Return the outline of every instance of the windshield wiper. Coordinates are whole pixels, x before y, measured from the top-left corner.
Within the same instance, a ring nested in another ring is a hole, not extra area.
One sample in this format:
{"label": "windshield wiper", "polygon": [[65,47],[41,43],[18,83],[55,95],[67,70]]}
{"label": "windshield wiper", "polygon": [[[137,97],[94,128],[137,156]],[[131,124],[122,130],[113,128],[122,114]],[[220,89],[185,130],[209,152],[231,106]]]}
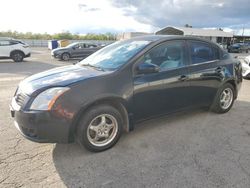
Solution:
{"label": "windshield wiper", "polygon": [[96,66],[89,64],[80,64],[83,66],[88,66],[98,70],[105,71],[102,67],[98,66]]}

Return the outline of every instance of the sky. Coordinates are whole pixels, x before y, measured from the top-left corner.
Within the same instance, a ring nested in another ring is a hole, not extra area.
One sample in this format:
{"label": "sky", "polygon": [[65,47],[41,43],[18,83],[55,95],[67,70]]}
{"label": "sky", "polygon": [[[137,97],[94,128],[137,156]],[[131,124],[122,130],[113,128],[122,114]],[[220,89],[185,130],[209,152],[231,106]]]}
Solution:
{"label": "sky", "polygon": [[226,31],[233,32],[240,35],[250,35],[250,4],[249,0],[163,0],[4,0],[1,2],[0,21],[0,31],[15,30],[20,32],[47,33],[51,34],[66,31],[82,34],[91,33],[104,33],[109,32],[116,33],[132,31],[149,32],[154,32],[166,26],[183,26],[187,24],[191,25],[196,28],[222,28]]}

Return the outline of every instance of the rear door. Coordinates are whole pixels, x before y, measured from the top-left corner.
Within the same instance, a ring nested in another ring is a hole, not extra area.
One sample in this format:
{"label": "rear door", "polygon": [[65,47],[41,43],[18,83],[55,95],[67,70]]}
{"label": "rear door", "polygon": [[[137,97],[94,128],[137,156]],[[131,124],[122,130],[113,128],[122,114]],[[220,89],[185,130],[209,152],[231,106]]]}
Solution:
{"label": "rear door", "polygon": [[191,65],[190,63],[189,70],[190,75],[189,79],[190,91],[193,95],[190,95],[190,99],[193,105],[207,105],[211,104],[222,79],[223,79],[223,67],[220,63],[219,51],[218,47],[207,42],[196,40],[188,40],[188,44],[190,59]]}
{"label": "rear door", "polygon": [[74,53],[76,54],[73,56],[78,57],[84,57],[85,55],[85,43],[79,43],[78,45],[77,43]]}
{"label": "rear door", "polygon": [[84,53],[85,56],[89,56],[90,55],[96,51],[98,50],[98,49],[97,45],[91,44],[87,44],[86,42],[85,46]]}

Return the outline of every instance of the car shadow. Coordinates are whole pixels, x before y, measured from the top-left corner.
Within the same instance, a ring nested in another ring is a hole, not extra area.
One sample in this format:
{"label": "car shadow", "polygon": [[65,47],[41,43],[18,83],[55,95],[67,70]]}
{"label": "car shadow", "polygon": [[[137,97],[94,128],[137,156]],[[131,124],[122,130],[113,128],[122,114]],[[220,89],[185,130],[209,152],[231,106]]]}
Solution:
{"label": "car shadow", "polygon": [[[229,147],[237,148],[236,145],[228,145],[227,140],[230,144],[231,135],[240,135],[245,134],[250,135],[250,128],[248,133],[247,127],[249,119],[250,103],[246,101],[236,101],[235,105],[228,113],[220,115],[200,109],[189,112],[187,111],[147,121],[137,124],[135,130],[122,136],[118,143],[112,148],[106,151],[98,153],[92,153],[76,144],[56,144],[53,153],[53,159],[55,167],[61,179],[67,187],[164,187],[169,183],[170,187],[179,185],[183,187],[187,181],[193,181],[191,177],[199,178],[204,172],[197,171],[197,161],[194,160],[194,156],[206,157],[210,155],[214,155],[214,152],[220,152],[225,150]],[[191,171],[187,174],[183,174],[186,167]],[[227,162],[224,159],[218,158],[221,163]],[[229,169],[222,169],[226,172]]]}
{"label": "car shadow", "polygon": [[62,66],[62,64],[54,64],[50,62],[42,61],[32,61],[26,60],[22,62],[16,63],[10,60],[11,61],[5,60],[7,61],[1,60],[0,63],[1,66],[0,71],[0,75],[1,73],[12,74],[19,74],[28,76],[29,75],[37,73],[43,71],[60,66]]}

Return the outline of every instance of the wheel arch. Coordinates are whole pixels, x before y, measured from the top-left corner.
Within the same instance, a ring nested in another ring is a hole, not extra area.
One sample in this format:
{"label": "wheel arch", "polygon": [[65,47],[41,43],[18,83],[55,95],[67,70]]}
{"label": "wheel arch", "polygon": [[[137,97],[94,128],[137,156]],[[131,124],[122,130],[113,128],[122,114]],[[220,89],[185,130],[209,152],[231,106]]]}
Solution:
{"label": "wheel arch", "polygon": [[69,54],[69,57],[71,57],[71,52],[67,51],[65,51],[61,53],[61,57],[63,54]]}
{"label": "wheel arch", "polygon": [[129,115],[127,105],[127,101],[121,98],[117,97],[104,97],[106,98],[101,98],[88,103],[89,104],[86,104],[79,110],[78,111],[74,117],[71,125],[70,130],[69,140],[73,140],[75,136],[75,132],[77,128],[77,126],[82,116],[86,111],[92,107],[97,105],[106,104],[110,105],[115,108],[121,113],[123,120],[123,130],[127,132],[128,132],[131,130],[129,120]]}
{"label": "wheel arch", "polygon": [[223,84],[223,85],[228,83],[232,85],[234,89],[235,94],[234,99],[236,99],[238,94],[236,82],[234,79],[228,79],[230,80],[226,80]]}
{"label": "wheel arch", "polygon": [[25,58],[25,54],[22,50],[16,49],[14,51],[13,49],[10,53],[10,57],[12,57],[12,54],[16,52],[18,52],[22,53]]}

